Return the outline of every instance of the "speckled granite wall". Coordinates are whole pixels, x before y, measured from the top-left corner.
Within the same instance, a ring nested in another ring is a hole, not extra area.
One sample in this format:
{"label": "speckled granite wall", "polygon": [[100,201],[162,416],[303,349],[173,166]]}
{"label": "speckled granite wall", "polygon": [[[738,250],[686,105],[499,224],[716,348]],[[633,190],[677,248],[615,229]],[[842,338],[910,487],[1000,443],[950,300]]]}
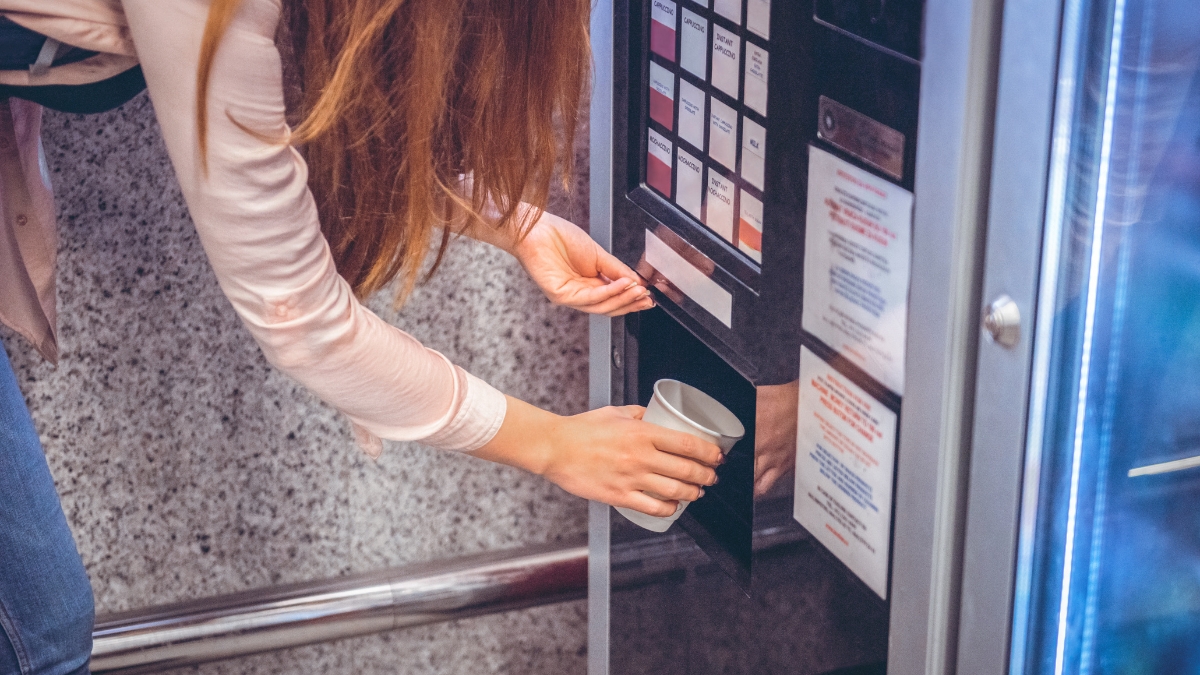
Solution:
{"label": "speckled granite wall", "polygon": [[[39,361],[26,343],[2,333],[40,432],[102,613],[252,588],[566,538],[586,531],[586,504],[539,479],[511,469],[410,444],[391,445],[377,464],[355,448],[345,421],[267,364],[223,297],[208,267],[172,174],[145,96],[110,114],[88,117],[48,114],[44,136],[60,209],[59,299],[62,358],[57,369]],[[391,311],[388,297],[371,303],[380,314],[502,390],[564,414],[586,407],[586,318],[548,304],[512,259],[483,245],[459,240],[435,280],[419,289],[401,312]],[[202,673],[583,673],[586,608],[573,603],[262,655],[189,670]],[[586,217],[586,201],[559,196],[555,211],[578,218]]]}

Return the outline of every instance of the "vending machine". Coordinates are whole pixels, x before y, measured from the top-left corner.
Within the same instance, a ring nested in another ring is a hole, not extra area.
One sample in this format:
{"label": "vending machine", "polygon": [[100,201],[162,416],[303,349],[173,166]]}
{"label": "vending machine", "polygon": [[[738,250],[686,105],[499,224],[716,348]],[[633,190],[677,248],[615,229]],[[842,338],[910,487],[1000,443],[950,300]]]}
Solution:
{"label": "vending machine", "polygon": [[[597,6],[593,31],[598,69],[593,105],[593,234],[648,282],[659,305],[651,311],[592,323],[593,404],[648,404],[657,380],[679,380],[711,395],[738,417],[747,431],[718,472],[719,480],[663,534],[644,530],[603,505],[592,506],[591,673],[883,673],[898,632],[926,642],[926,625],[910,631],[909,620],[926,621],[939,601],[924,593],[918,611],[897,603],[897,538],[904,527],[920,530],[903,542],[919,551],[907,573],[933,575],[939,561],[918,539],[930,540],[936,511],[957,506],[931,502],[909,508],[916,522],[898,520],[897,479],[903,455],[901,428],[914,378],[907,367],[914,265],[972,254],[935,238],[930,249],[914,248],[914,213],[922,143],[924,37],[930,26],[972,21],[971,4],[929,17],[921,0],[617,0]],[[945,83],[931,91],[953,109],[951,125],[970,117],[967,93]],[[934,49],[945,57],[988,38],[956,34],[957,41]],[[942,273],[926,297],[952,294],[958,280]],[[916,419],[935,422],[945,412],[925,401]],[[952,175],[940,199],[960,199],[955,187],[971,180]],[[953,321],[931,311],[928,327]],[[938,442],[915,452],[937,458]]]}
{"label": "vending machine", "polygon": [[1200,440],[1200,322],[1200,3],[1185,0],[605,0],[593,15],[597,73],[592,112],[592,234],[651,283],[658,308],[619,320],[592,320],[592,404],[646,404],[658,379],[677,379],[711,394],[742,420],[747,432],[719,471],[720,482],[661,534],[641,529],[604,505],[590,507],[589,673],[941,674],[1190,673],[1200,668],[1200,529],[1196,524]]}

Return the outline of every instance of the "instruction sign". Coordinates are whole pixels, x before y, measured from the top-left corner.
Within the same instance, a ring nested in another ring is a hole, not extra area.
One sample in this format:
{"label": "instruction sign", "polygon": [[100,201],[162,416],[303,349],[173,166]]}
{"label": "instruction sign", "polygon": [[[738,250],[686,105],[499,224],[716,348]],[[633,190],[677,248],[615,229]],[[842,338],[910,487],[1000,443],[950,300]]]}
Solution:
{"label": "instruction sign", "polygon": [[897,415],[806,348],[801,347],[800,384],[794,517],[803,526],[877,594],[886,600]]}
{"label": "instruction sign", "polygon": [[897,394],[903,394],[907,306],[909,288],[913,193],[814,146],[810,148],[802,327]]}

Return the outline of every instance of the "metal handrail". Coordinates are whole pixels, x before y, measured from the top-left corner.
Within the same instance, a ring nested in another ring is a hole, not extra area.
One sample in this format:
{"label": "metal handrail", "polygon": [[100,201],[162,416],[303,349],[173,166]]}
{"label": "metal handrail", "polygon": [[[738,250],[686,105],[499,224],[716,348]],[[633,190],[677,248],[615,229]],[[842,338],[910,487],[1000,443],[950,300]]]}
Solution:
{"label": "metal handrail", "polygon": [[[572,543],[494,552],[459,559],[439,561],[343,577],[280,586],[110,615],[97,620],[91,665],[92,673],[133,675],[403,628],[586,598],[588,553],[584,543]],[[672,534],[625,538],[611,547],[612,587],[616,591],[678,578],[690,568],[709,560],[689,535],[676,528]],[[790,520],[790,510],[782,522],[760,526],[753,534],[753,548],[757,552],[797,542],[808,536]]]}
{"label": "metal handrail", "polygon": [[450,561],[442,561],[327,580],[287,585],[101,617],[95,627],[91,668],[94,673],[142,673],[408,627],[586,598],[587,548],[583,544],[497,552]]}

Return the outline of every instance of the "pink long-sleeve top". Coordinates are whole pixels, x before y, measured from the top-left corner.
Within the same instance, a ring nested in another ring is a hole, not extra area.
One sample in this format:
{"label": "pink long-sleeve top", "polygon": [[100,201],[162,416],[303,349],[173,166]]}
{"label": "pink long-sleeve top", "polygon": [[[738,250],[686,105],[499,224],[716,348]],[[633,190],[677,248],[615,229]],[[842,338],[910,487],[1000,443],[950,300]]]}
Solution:
{"label": "pink long-sleeve top", "polygon": [[[384,321],[358,302],[347,282],[337,274],[328,244],[321,232],[304,160],[288,143],[265,141],[240,129],[231,119],[270,138],[287,139],[281,59],[274,40],[282,9],[281,0],[244,0],[216,55],[209,98],[208,173],[202,170],[198,144],[195,86],[201,39],[210,3],[206,0],[0,0],[0,15],[68,44],[102,53],[80,66],[61,66],[31,82],[27,73],[0,72],[0,82],[15,84],[53,84],[95,79],[120,72],[135,58],[141,64],[166,145],[200,239],[225,294],[271,363],[296,379],[351,419],[360,445],[374,457],[382,451],[380,439],[416,440],[445,449],[473,451],[497,433],[507,409],[503,394]],[[13,100],[10,111],[0,109],[0,179],[4,216],[0,231],[0,277],[0,319],[33,341],[48,358],[55,358],[53,279],[53,208],[46,177],[38,159],[37,107]]]}

